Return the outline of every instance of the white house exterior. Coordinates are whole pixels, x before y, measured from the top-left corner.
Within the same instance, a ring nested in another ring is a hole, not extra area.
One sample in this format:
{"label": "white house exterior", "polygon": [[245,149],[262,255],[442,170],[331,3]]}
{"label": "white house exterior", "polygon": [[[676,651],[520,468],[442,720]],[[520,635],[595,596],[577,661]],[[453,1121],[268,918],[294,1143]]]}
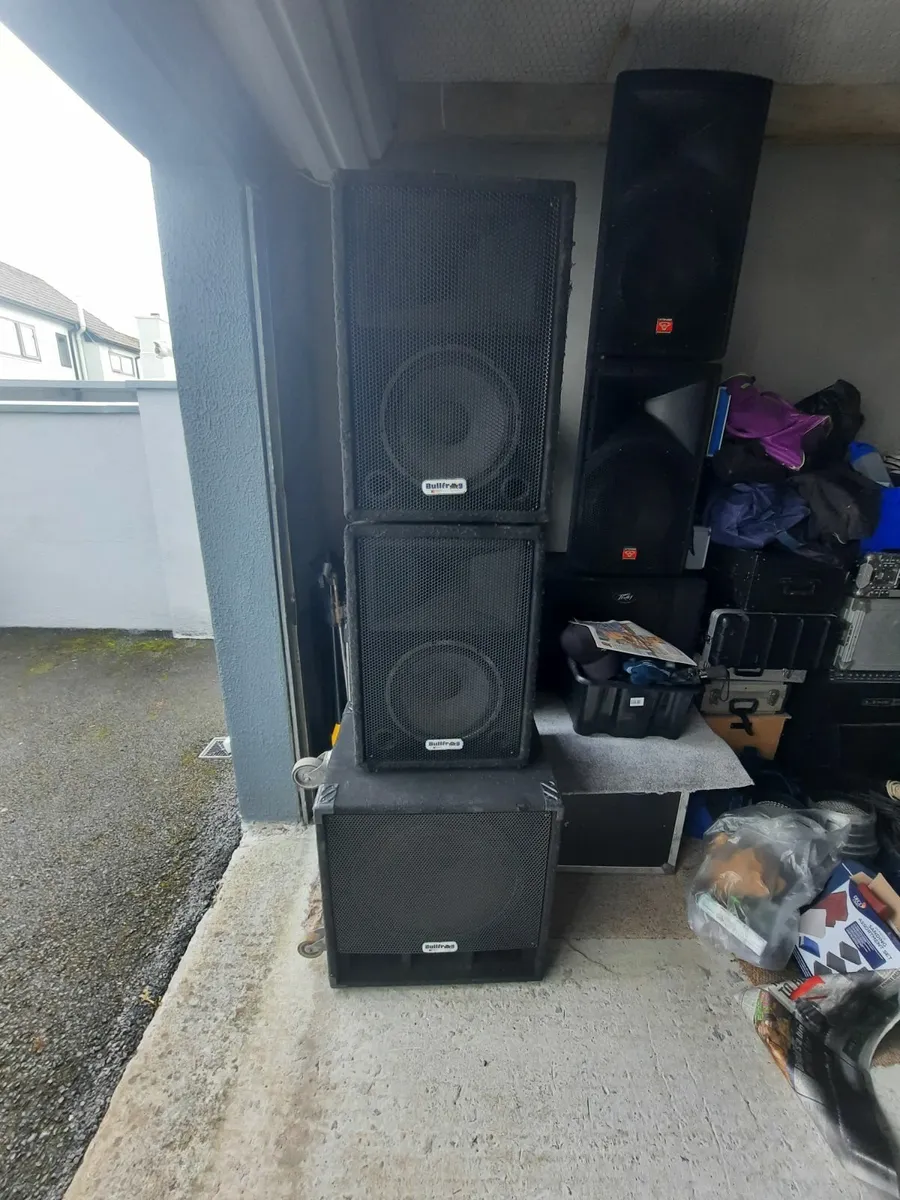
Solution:
{"label": "white house exterior", "polygon": [[116,330],[38,277],[0,262],[0,379],[41,380],[92,380],[127,383],[140,377],[139,357],[141,348],[137,338]]}
{"label": "white house exterior", "polygon": [[141,378],[149,380],[166,380],[173,381],[176,377],[169,323],[158,313],[152,313],[148,316],[140,316],[136,317],[141,354],[139,364]]}
{"label": "white house exterior", "polygon": [[0,378],[55,380],[76,380],[70,326],[61,320],[33,312],[4,300],[0,300]]}

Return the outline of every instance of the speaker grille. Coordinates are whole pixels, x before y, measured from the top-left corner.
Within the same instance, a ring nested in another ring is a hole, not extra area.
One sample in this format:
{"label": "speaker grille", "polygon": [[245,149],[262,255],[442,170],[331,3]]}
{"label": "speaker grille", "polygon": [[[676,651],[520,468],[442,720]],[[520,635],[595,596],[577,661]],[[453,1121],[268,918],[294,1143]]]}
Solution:
{"label": "speaker grille", "polygon": [[650,70],[621,72],[617,79],[606,160],[591,340],[592,353],[600,355],[718,360],[725,353],[772,85],[761,77],[718,71]]}
{"label": "speaker grille", "polygon": [[[540,548],[538,531],[492,527],[384,526],[354,526],[348,533],[348,567],[351,596],[352,640],[365,761],[371,765],[460,766],[470,764],[515,764],[522,757],[531,710],[531,680]],[[453,748],[430,745],[450,739]]]}
{"label": "speaker grille", "polygon": [[324,820],[336,945],[338,954],[421,953],[424,942],[455,941],[462,952],[536,947],[540,937],[552,819],[550,813],[530,813],[365,814],[334,815]]}
{"label": "speaker grille", "polygon": [[[335,199],[336,289],[340,340],[346,501],[349,516],[370,518],[532,520],[546,516],[549,450],[558,405],[571,239],[572,185],[541,182],[475,181],[436,176],[416,177],[347,172],[340,180]],[[465,488],[446,495],[423,491],[423,483],[433,480],[465,480]]]}
{"label": "speaker grille", "polygon": [[678,574],[683,568],[691,534],[695,503],[719,374],[716,365],[605,359],[589,371],[585,391],[568,551],[574,567],[597,576]]}

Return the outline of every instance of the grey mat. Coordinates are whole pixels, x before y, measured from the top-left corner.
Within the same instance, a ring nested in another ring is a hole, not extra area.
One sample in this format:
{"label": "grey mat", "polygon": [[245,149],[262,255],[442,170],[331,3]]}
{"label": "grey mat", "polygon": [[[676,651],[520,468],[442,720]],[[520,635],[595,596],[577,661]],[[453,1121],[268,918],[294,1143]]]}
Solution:
{"label": "grey mat", "polygon": [[697,710],[692,711],[686,734],[674,740],[654,736],[641,739],[616,738],[605,735],[586,737],[574,733],[570,716],[562,701],[540,696],[535,714],[536,723],[562,792],[627,792],[656,793],[740,788],[750,785],[752,781],[729,746],[712,731]]}

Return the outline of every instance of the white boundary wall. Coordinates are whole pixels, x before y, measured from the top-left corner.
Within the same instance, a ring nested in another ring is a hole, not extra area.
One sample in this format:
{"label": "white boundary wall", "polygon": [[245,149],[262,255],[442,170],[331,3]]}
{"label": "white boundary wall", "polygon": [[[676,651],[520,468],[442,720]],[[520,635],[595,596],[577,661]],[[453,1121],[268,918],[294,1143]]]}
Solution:
{"label": "white boundary wall", "polygon": [[0,383],[0,627],[99,628],[172,631],[178,637],[212,637],[212,630],[177,392],[171,383],[141,383],[125,388],[115,384],[59,384],[16,381]]}

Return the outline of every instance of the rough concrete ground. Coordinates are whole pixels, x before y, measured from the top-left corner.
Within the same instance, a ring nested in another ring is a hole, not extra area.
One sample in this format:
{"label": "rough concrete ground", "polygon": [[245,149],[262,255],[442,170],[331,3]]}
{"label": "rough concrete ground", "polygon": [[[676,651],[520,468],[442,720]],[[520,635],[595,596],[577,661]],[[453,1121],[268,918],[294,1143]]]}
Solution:
{"label": "rough concrete ground", "polygon": [[[676,895],[669,884],[622,876],[596,878],[567,900],[567,930],[552,970],[542,984],[330,991],[324,961],[299,957],[316,869],[313,832],[251,830],[233,857],[214,905],[205,915],[74,1179],[66,1200],[239,1200],[446,1200],[596,1200],[601,1197],[767,1200],[772,1196],[832,1200],[862,1200],[864,1191],[835,1161],[734,1000],[746,982],[726,956],[709,953],[680,923],[661,937],[602,935],[596,914],[629,904],[665,912]],[[895,1108],[900,1100],[897,1067],[879,1071]]]}
{"label": "rough concrete ground", "polygon": [[0,631],[0,1194],[7,1200],[43,1200],[62,1195],[119,1079],[238,841],[239,829],[230,764],[204,764],[195,757],[210,738],[225,731],[212,643],[110,633],[80,635],[37,631]]}

